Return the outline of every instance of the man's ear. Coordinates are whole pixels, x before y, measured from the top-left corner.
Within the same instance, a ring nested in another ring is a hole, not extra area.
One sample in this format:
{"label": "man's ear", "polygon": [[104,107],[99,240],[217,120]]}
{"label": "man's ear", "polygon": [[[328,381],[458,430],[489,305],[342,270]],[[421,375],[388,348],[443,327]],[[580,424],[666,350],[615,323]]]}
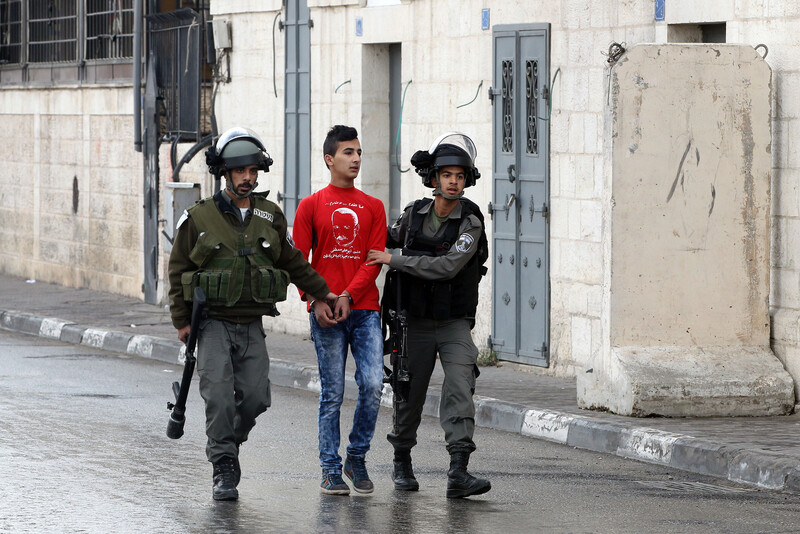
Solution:
{"label": "man's ear", "polygon": [[329,154],[324,154],[324,160],[326,164],[326,165],[329,169],[332,165],[333,161],[333,156]]}

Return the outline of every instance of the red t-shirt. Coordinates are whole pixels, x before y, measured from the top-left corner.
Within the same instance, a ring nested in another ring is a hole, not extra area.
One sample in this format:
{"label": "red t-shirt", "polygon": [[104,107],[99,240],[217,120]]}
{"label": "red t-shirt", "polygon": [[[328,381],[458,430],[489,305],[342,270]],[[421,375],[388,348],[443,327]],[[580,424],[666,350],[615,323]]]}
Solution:
{"label": "red t-shirt", "polygon": [[323,189],[301,200],[296,212],[293,230],[294,243],[307,259],[311,251],[311,265],[326,281],[332,292],[340,294],[347,289],[353,300],[351,309],[379,310],[379,293],[375,282],[382,265],[365,266],[367,252],[371,249],[385,250],[387,227],[383,203],[378,199],[368,195],[356,188],[345,188],[329,185]]}

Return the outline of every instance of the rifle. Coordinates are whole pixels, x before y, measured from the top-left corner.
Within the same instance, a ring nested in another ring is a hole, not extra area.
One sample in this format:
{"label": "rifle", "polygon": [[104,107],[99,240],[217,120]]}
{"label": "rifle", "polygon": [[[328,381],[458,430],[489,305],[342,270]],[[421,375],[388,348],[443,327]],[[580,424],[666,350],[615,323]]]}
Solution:
{"label": "rifle", "polygon": [[[401,307],[401,277],[399,271],[388,271],[386,278],[384,297],[381,303],[384,327],[388,328],[389,336],[384,342],[384,354],[390,354],[391,369],[384,365],[384,383],[389,383],[393,391],[394,403],[394,419],[396,425],[397,404],[407,402],[409,397],[411,376],[408,367],[408,325],[406,313]],[[394,292],[394,299],[391,298]]]}
{"label": "rifle", "polygon": [[200,323],[204,316],[204,308],[207,301],[201,287],[194,287],[190,334],[186,343],[185,363],[181,382],[173,381],[172,390],[176,399],[176,403],[168,402],[166,407],[171,411],[166,432],[168,437],[172,439],[182,438],[185,421],[185,406],[196,362],[195,351]]}

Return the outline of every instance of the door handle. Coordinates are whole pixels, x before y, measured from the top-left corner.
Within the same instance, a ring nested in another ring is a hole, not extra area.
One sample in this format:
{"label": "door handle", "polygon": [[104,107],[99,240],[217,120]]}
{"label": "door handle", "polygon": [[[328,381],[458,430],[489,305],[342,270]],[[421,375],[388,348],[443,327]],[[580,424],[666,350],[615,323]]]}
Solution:
{"label": "door handle", "polygon": [[499,204],[489,203],[489,212],[493,219],[494,211],[506,211],[506,220],[508,220],[508,217],[511,206],[514,204],[516,197],[515,193],[510,195],[506,195],[506,202],[503,204]]}
{"label": "door handle", "polygon": [[513,205],[516,198],[516,196],[515,194],[511,194],[507,201],[506,210],[510,210],[511,206]]}

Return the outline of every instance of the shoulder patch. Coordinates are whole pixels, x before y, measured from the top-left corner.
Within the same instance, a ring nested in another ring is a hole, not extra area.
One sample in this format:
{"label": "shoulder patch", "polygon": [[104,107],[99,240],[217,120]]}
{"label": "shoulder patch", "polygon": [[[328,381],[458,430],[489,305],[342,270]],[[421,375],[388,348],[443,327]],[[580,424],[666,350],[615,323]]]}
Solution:
{"label": "shoulder patch", "polygon": [[290,231],[287,230],[286,235],[286,240],[294,249],[295,247],[295,245]]}
{"label": "shoulder patch", "polygon": [[462,233],[456,242],[455,247],[456,251],[463,254],[468,252],[473,244],[474,240],[473,236],[468,233]]}
{"label": "shoulder patch", "polygon": [[176,229],[180,228],[181,225],[189,218],[189,214],[188,211],[184,210],[181,216],[176,224]]}

